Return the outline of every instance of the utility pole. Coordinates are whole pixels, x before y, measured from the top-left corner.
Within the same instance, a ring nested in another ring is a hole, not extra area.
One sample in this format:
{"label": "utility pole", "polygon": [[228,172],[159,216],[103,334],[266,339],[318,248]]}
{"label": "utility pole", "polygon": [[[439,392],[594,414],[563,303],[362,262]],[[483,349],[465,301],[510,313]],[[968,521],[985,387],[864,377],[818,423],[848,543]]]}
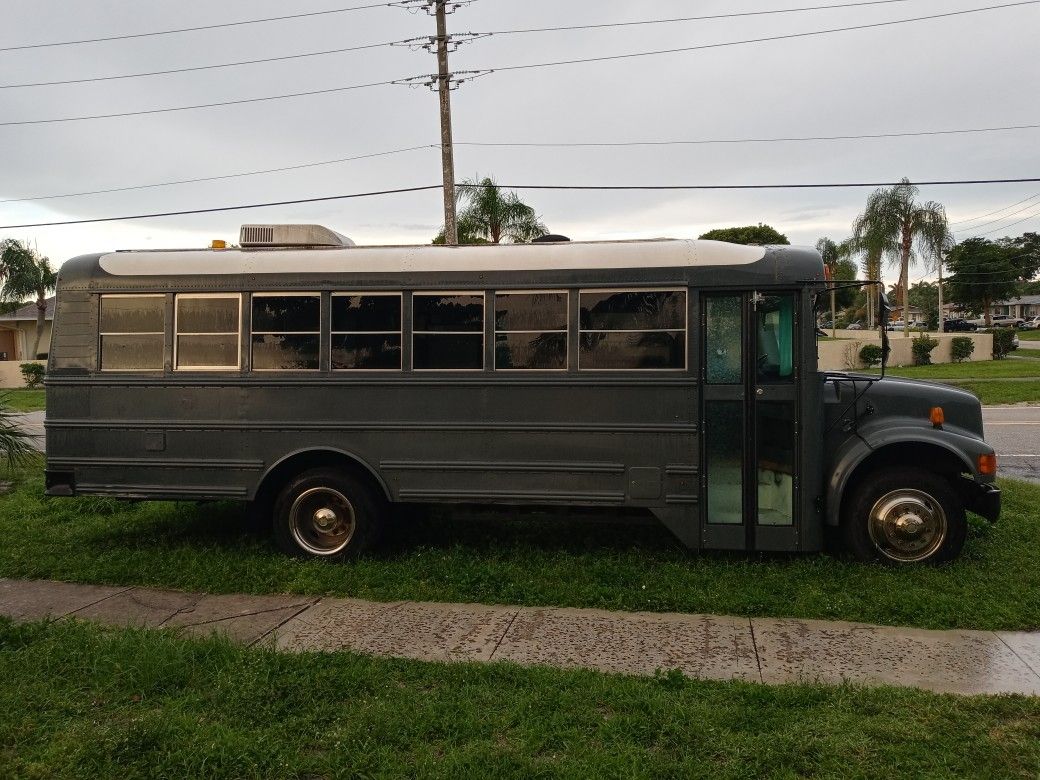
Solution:
{"label": "utility pole", "polygon": [[943,306],[943,294],[942,259],[941,252],[938,257],[938,333],[944,333]]}
{"label": "utility pole", "polygon": [[458,239],[455,202],[455,184],[452,129],[451,120],[451,76],[448,64],[448,40],[446,21],[446,4],[450,0],[435,0],[435,10],[437,34],[438,86],[439,91],[442,165],[445,241],[446,245],[458,245]]}

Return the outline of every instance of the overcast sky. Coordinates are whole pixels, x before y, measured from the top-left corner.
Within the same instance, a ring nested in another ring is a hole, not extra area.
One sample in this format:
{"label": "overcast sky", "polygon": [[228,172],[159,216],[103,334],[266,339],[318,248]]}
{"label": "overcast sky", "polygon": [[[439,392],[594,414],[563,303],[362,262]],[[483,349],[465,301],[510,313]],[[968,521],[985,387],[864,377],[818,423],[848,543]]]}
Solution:
{"label": "overcast sky", "polygon": [[[466,84],[453,94],[455,142],[609,142],[864,134],[1036,124],[1040,63],[1035,50],[1040,4],[881,28],[635,59],[496,73]],[[383,86],[307,97],[141,116],[0,127],[0,225],[223,206],[440,183],[439,151],[431,148],[362,160],[254,176],[97,195],[17,202],[12,200],[297,165],[435,143],[439,140],[437,98],[423,87]],[[1040,129],[891,139],[582,149],[457,147],[458,178],[492,174],[502,183],[624,184],[820,182],[1034,177],[1040,175]],[[0,83],[10,84],[118,75],[318,51],[433,34],[433,20],[425,14],[385,8],[128,40],[0,52]],[[0,89],[0,121],[30,120],[211,103],[395,79],[435,71],[433,55],[395,46],[198,72],[68,85]],[[552,230],[580,239],[670,236],[693,237],[710,228],[766,221],[798,243],[844,238],[868,190],[749,192],[522,192]],[[318,222],[365,243],[427,243],[442,224],[440,193],[433,191],[399,196],[115,223],[0,231],[0,236],[30,239],[57,263],[78,254],[109,249],[200,246],[217,237],[233,241],[242,222]],[[901,19],[997,4],[1001,0],[903,0],[882,5],[624,28],[493,36],[467,44],[452,56],[452,69],[477,69],[707,44]],[[351,6],[375,0],[224,0],[220,4],[198,0],[38,0],[5,3],[0,47],[164,30]],[[477,0],[448,18],[454,32],[602,23],[835,4],[840,0],[525,0]],[[1007,208],[1040,192],[1037,184],[926,188],[923,195],[944,202],[953,221],[1004,211],[960,226],[959,238],[995,229],[992,237],[1040,229],[1040,198]]]}

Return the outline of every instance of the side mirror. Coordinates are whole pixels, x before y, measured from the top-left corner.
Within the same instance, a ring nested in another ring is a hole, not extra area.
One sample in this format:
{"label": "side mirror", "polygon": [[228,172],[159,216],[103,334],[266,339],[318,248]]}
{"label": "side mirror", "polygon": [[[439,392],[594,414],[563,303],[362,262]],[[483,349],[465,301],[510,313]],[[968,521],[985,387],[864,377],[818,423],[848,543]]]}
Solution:
{"label": "side mirror", "polygon": [[878,296],[878,306],[879,320],[882,325],[883,326],[887,324],[891,310],[891,306],[888,297],[882,289]]}

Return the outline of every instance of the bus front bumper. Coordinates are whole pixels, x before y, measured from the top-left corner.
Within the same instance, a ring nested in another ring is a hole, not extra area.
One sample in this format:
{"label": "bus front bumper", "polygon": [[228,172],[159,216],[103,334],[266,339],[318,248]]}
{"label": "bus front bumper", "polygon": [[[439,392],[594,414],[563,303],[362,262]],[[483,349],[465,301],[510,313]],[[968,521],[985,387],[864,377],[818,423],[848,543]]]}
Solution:
{"label": "bus front bumper", "polygon": [[966,508],[991,522],[996,522],[999,518],[1001,507],[1001,489],[995,485],[968,482],[964,494],[964,500]]}

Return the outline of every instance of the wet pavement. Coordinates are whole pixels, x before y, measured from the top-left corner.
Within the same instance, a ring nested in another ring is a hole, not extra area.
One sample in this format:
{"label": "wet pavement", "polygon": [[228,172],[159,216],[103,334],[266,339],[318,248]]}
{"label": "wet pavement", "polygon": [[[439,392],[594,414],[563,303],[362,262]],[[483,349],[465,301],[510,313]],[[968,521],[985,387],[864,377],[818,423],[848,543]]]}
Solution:
{"label": "wet pavement", "polygon": [[1000,476],[1025,480],[1040,483],[1040,406],[995,406],[983,408],[984,430],[986,440],[993,446],[998,455],[998,472]]}
{"label": "wet pavement", "polygon": [[1040,697],[1040,633],[926,630],[807,620],[723,617],[706,615],[610,612],[600,610],[406,602],[381,603],[352,599],[281,596],[209,595],[142,588],[84,585],[47,581],[0,580],[0,613],[18,620],[83,619],[108,625],[165,628],[192,635],[223,634],[244,645],[269,647],[284,652],[320,652],[346,650],[373,655],[437,661],[504,662],[638,675],[677,670],[694,678],[759,682],[767,684],[810,682],[905,686],[953,694],[1021,694]]}

